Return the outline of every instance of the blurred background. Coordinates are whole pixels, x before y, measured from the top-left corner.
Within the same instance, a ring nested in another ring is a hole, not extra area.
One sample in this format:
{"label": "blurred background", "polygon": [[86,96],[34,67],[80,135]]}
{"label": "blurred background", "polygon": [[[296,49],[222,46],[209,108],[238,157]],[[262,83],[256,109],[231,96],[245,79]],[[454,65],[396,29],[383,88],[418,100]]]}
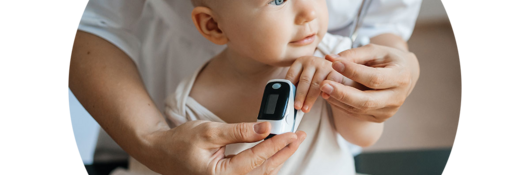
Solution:
{"label": "blurred background", "polygon": [[365,149],[365,152],[370,152],[400,150],[423,149],[443,148],[452,147],[456,132],[460,110],[461,94],[461,89],[460,64],[455,40],[449,20],[440,0],[424,0],[421,9],[414,31],[408,43],[411,51],[416,54],[420,64],[420,77],[415,88],[397,114],[386,122],[383,137],[373,146]]}
{"label": "blurred background", "polygon": [[[385,123],[385,130],[382,137],[374,146],[364,149],[362,154],[355,156],[357,172],[375,175],[384,175],[389,174],[396,175],[405,174],[409,175],[414,174],[422,175],[433,174],[441,174],[449,156],[455,137],[459,118],[461,97],[461,87],[460,66],[456,43],[450,23],[444,8],[440,0],[423,0],[422,5],[415,29],[408,43],[411,51],[415,53],[420,63],[421,73],[419,80],[414,90],[396,115]],[[99,126],[79,103],[70,91],[70,110],[74,133],[80,154],[90,174],[95,174],[90,170],[93,163],[93,155],[99,130]]]}

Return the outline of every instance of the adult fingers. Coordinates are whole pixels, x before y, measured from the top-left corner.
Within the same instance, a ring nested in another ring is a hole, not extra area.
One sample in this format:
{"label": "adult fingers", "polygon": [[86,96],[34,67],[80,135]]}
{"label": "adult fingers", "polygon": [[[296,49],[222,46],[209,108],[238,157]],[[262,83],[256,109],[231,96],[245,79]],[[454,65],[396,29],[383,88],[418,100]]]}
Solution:
{"label": "adult fingers", "polygon": [[223,159],[218,162],[215,168],[216,172],[227,172],[227,174],[245,174],[260,166],[268,159],[274,155],[279,151],[283,149],[288,145],[294,143],[297,139],[297,135],[293,133],[287,133],[278,135],[266,140],[251,148],[244,151],[233,157],[229,159]]}
{"label": "adult fingers", "polygon": [[398,108],[392,107],[387,107],[379,109],[376,109],[368,111],[364,111],[347,105],[333,98],[328,98],[327,101],[330,105],[346,112],[347,113],[351,114],[351,116],[361,120],[379,123],[386,121],[387,119],[391,117],[396,113]]}
{"label": "adult fingers", "polygon": [[365,90],[366,88],[365,86],[355,82],[352,80],[346,77],[345,77],[341,74],[336,71],[331,71],[328,75],[326,79],[327,80],[329,80],[337,82],[347,86],[351,86],[361,90]]}
{"label": "adult fingers", "polygon": [[345,76],[370,88],[375,89],[383,89],[409,84],[411,80],[410,75],[406,73],[403,73],[403,65],[406,61],[395,51],[396,49],[380,45],[370,44],[359,48],[350,49],[342,52],[337,55],[327,55],[326,59],[333,62],[333,68],[337,71]]}
{"label": "adult fingers", "polygon": [[376,68],[363,65],[348,61],[338,60],[332,63],[332,67],[338,72],[354,81],[355,81],[373,89],[385,89],[395,87],[404,84],[406,80],[411,78],[403,77],[403,76],[397,66],[390,66],[382,68]]}
{"label": "adult fingers", "polygon": [[343,83],[341,84],[345,83],[343,82],[344,80],[344,76],[341,74],[335,71],[331,71],[333,72],[330,72],[326,78],[326,80],[329,80],[334,81],[339,83]]}
{"label": "adult fingers", "polygon": [[308,93],[316,71],[315,67],[311,66],[306,66],[308,67],[304,67],[304,69],[301,75],[300,76],[298,84],[296,90],[295,101],[294,105],[295,109],[302,109],[303,106],[305,102],[306,96]]}
{"label": "adult fingers", "polygon": [[300,145],[305,139],[307,134],[303,131],[298,131],[295,133],[297,136],[297,140],[296,140],[292,143],[288,145],[284,148],[265,161],[262,166],[264,169],[264,173],[267,174],[272,174],[273,171],[281,167],[285,161],[293,155],[296,151]]}
{"label": "adult fingers", "polygon": [[362,110],[369,110],[382,108],[387,106],[387,101],[392,98],[392,90],[374,90],[362,91],[355,88],[349,86],[345,86],[339,83],[327,80],[325,80],[321,86],[321,90],[325,93],[330,95],[330,98],[334,98],[341,102],[353,107]]}
{"label": "adult fingers", "polygon": [[337,55],[332,54],[330,55],[326,55],[326,59],[332,62],[336,61],[340,59],[341,59],[359,64],[374,64],[382,62],[385,62],[385,59],[392,59],[392,57],[388,57],[392,48],[387,47],[373,44],[369,44],[362,47],[345,50]]}
{"label": "adult fingers", "polygon": [[371,115],[367,114],[359,113],[355,109],[355,108],[345,104],[333,98],[328,98],[327,101],[330,105],[346,112],[347,113],[352,115],[352,117],[354,117],[358,119],[366,121],[375,122],[376,120],[376,116]]}
{"label": "adult fingers", "polygon": [[265,138],[269,135],[271,129],[271,125],[267,122],[253,123],[244,123],[230,124],[211,122],[207,122],[203,129],[202,133],[200,133],[201,138],[207,142],[215,144],[214,147],[219,146],[224,146],[233,143],[240,143],[253,142],[261,140]]}

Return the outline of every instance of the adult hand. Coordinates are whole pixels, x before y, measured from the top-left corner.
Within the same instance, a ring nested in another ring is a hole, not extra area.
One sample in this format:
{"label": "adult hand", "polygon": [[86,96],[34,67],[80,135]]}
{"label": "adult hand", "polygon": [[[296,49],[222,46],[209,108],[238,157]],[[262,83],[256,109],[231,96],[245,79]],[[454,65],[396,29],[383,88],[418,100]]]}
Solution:
{"label": "adult hand", "polygon": [[200,121],[191,121],[170,130],[153,134],[154,139],[159,141],[154,143],[159,146],[161,150],[166,150],[159,154],[164,154],[165,160],[147,161],[143,163],[157,172],[164,174],[203,174],[214,175],[263,174],[270,174],[278,171],[282,164],[296,151],[298,147],[307,135],[302,130],[296,133],[287,133],[275,136],[260,143],[255,146],[236,155],[225,157],[225,146],[232,143],[255,142],[263,139],[269,135],[271,126],[269,122],[257,123],[250,123],[228,124],[213,122],[198,120]]}
{"label": "adult hand", "polygon": [[77,98],[100,125],[128,154],[154,171],[164,174],[246,174],[250,172],[260,174],[273,173],[293,154],[305,137],[305,133],[301,132],[278,135],[259,144],[233,157],[224,157],[224,146],[231,143],[248,142],[254,142],[264,139],[270,133],[270,123],[251,123],[229,124],[201,121],[192,121],[171,129],[166,120],[157,108],[147,92],[134,62],[127,54],[111,43],[95,35],[78,30],[74,44],[70,68],[69,84],[70,88]]}
{"label": "adult hand", "polygon": [[394,115],[410,93],[414,87],[419,77],[419,64],[416,57],[413,53],[398,49],[374,44],[370,44],[365,46],[344,51],[336,55],[327,55],[326,59],[333,62],[332,68],[344,76],[338,76],[332,74],[321,84],[320,88],[323,92],[322,96],[332,105],[355,117],[363,120],[381,123]]}

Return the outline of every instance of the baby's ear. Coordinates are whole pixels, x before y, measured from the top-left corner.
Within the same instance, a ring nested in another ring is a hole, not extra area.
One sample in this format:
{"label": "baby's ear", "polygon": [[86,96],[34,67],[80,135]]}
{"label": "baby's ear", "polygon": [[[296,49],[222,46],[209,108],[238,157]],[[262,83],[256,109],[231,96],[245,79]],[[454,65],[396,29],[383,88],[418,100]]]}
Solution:
{"label": "baby's ear", "polygon": [[200,7],[195,7],[192,12],[192,19],[198,31],[206,38],[212,42],[219,45],[223,45],[227,43],[228,39],[220,28],[217,22],[214,18],[212,10],[210,8],[199,6]]}

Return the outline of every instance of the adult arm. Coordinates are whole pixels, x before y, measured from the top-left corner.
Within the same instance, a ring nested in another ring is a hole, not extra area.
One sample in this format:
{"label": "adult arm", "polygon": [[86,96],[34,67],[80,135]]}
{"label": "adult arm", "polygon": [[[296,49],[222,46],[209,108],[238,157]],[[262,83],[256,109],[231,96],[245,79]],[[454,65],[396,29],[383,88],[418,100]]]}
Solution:
{"label": "adult arm", "polygon": [[259,144],[251,149],[229,158],[224,157],[224,146],[230,143],[258,141],[266,137],[270,131],[270,123],[258,123],[224,124],[212,122],[199,121],[189,122],[175,128],[170,128],[161,113],[155,106],[152,100],[147,93],[135,64],[127,54],[106,40],[89,33],[78,31],[74,43],[70,68],[69,87],[81,103],[107,133],[129,154],[156,172],[167,174],[181,173],[186,174],[245,174],[254,169],[266,171],[271,171],[280,166],[298,147],[305,137],[305,133],[289,133],[272,138]]}

